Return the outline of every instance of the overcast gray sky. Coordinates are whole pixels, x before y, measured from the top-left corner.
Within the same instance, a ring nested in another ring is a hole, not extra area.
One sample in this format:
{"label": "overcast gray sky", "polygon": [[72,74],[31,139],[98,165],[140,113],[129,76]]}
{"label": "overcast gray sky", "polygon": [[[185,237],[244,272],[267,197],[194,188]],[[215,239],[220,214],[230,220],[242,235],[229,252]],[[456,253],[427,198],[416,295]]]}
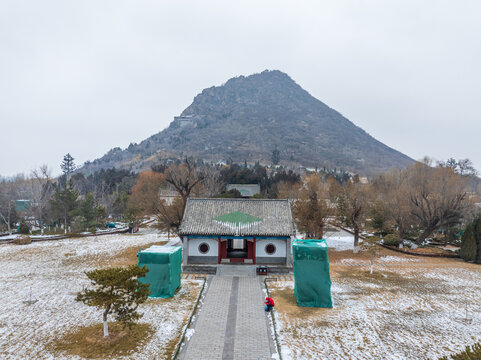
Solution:
{"label": "overcast gray sky", "polygon": [[470,158],[481,171],[481,1],[406,0],[256,1],[100,1],[43,1],[0,0],[0,120],[1,146],[0,175],[8,176],[48,164],[56,175],[60,172],[59,164],[64,154],[70,152],[79,164],[101,156],[112,147],[127,147],[130,142],[138,142],[163,129],[192,102],[193,97],[204,88],[221,84],[233,76],[247,75],[269,69],[278,69],[290,75],[299,85],[384,143],[416,159],[428,155],[437,159]]}

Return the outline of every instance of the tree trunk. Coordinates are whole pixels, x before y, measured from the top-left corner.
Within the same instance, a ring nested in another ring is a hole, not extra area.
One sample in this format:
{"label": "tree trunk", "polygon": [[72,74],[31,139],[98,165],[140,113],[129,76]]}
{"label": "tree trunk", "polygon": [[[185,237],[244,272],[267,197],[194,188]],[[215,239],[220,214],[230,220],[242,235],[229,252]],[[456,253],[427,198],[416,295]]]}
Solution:
{"label": "tree trunk", "polygon": [[354,225],[354,247],[353,251],[355,254],[359,252],[359,227],[356,223],[356,225]]}
{"label": "tree trunk", "polygon": [[399,237],[401,241],[401,244],[404,239],[406,235],[406,230],[403,228],[405,227],[398,224],[400,223],[396,224],[398,225],[398,229]]}
{"label": "tree trunk", "polygon": [[422,231],[416,240],[416,244],[421,245],[429,235],[431,235],[435,228],[429,227]]}
{"label": "tree trunk", "polygon": [[11,222],[11,214],[10,201],[8,204],[9,207],[8,212],[8,216],[7,225],[9,234],[12,235]]}
{"label": "tree trunk", "polygon": [[107,320],[107,316],[109,312],[110,308],[110,306],[104,311],[103,316],[103,321],[104,337],[108,337],[109,335],[108,324]]}
{"label": "tree trunk", "polygon": [[370,274],[373,274],[373,267],[374,255],[372,252],[370,255]]}

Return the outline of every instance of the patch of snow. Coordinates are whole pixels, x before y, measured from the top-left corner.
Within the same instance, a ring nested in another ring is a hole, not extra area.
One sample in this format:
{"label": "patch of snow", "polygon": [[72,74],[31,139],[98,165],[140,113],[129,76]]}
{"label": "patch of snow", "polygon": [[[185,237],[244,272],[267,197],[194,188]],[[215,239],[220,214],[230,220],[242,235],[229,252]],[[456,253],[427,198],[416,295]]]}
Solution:
{"label": "patch of snow", "polygon": [[[75,357],[52,354],[46,345],[53,339],[79,326],[87,326],[101,322],[101,311],[75,301],[76,294],[90,284],[84,272],[100,267],[104,260],[114,259],[117,254],[133,246],[141,247],[154,242],[168,240],[154,231],[142,228],[142,232],[134,235],[116,234],[83,238],[72,238],[63,240],[33,243],[26,246],[7,244],[0,246],[0,260],[2,267],[0,274],[0,309],[0,357],[7,359],[70,359]],[[178,337],[178,331],[191,311],[193,305],[190,299],[184,296],[185,300],[169,302],[164,299],[149,299],[138,308],[144,314],[140,321],[151,324],[155,332],[151,340],[141,349],[126,358],[147,358],[162,357],[163,347],[172,339]],[[200,285],[199,281],[183,281],[178,294],[182,294]],[[38,302],[28,305],[23,302],[30,299],[30,294]]]}
{"label": "patch of snow", "polygon": [[189,341],[191,337],[195,332],[195,329],[191,328],[190,328],[186,330],[186,334],[185,335],[186,341]]}
{"label": "patch of snow", "polygon": [[[392,256],[384,257],[385,261],[398,263],[398,268],[383,272],[383,277],[344,276],[336,277],[331,287],[331,294],[333,301],[333,309],[310,309],[306,312],[309,316],[298,316],[290,309],[288,313],[283,313],[281,308],[276,308],[276,320],[281,338],[282,352],[286,351],[285,359],[387,359],[391,360],[404,359],[435,359],[463,350],[465,346],[481,340],[481,267],[474,266],[467,268],[465,264],[448,263],[451,266],[421,267],[423,263],[415,267],[404,266],[405,258]],[[282,290],[288,286],[289,280],[271,285]],[[467,303],[468,315],[465,310]]]}
{"label": "patch of snow", "polygon": [[375,264],[376,262],[387,263],[398,263],[415,262],[419,262],[423,260],[419,258],[397,257],[399,256],[384,256],[374,260]]}

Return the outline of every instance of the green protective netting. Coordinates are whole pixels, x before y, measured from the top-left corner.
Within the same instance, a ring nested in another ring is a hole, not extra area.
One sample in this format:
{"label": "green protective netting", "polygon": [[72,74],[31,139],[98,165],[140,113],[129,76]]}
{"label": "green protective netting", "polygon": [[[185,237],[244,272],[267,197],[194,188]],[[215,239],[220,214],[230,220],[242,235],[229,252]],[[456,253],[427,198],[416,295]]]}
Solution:
{"label": "green protective netting", "polygon": [[298,306],[328,308],[332,307],[331,290],[331,282],[329,270],[328,249],[326,241],[317,239],[301,240],[296,239],[293,243],[293,265],[295,284],[294,292]]}
{"label": "green protective netting", "polygon": [[147,249],[139,251],[138,256],[138,266],[141,267],[145,265],[149,270],[145,278],[139,278],[139,282],[144,283],[149,283],[151,292],[150,297],[156,297],[165,298],[173,296],[177,288],[180,286],[181,276],[182,250],[180,246],[158,246],[154,245]]}

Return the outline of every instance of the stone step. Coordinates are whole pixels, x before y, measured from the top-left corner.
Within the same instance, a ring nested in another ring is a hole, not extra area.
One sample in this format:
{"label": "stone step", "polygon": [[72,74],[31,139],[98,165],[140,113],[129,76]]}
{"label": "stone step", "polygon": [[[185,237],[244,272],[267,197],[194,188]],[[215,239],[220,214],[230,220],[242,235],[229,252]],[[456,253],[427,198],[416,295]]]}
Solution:
{"label": "stone step", "polygon": [[228,276],[249,277],[256,277],[256,265],[244,265],[221,264],[217,266],[216,275],[221,276]]}

